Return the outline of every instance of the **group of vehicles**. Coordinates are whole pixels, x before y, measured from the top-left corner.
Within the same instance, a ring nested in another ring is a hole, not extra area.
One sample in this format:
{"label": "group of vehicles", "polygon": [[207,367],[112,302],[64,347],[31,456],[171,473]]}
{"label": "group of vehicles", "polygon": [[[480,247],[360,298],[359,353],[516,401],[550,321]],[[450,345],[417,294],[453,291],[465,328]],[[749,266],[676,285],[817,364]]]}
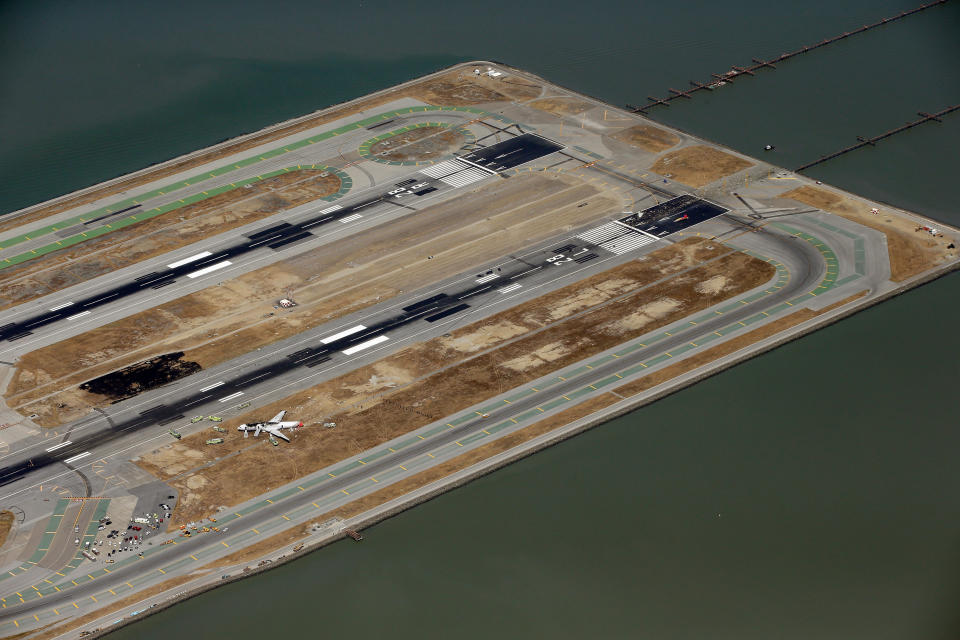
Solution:
{"label": "group of vehicles", "polygon": [[[249,437],[251,431],[256,438],[262,432],[267,434],[272,445],[279,446],[278,438],[290,443],[290,438],[281,432],[285,429],[295,429],[305,426],[302,421],[283,421],[287,411],[283,410],[268,421],[242,424],[237,429],[243,433],[245,438]],[[209,445],[223,444],[224,440],[221,436],[208,439],[205,443]],[[182,434],[174,429],[170,429],[168,433],[178,440],[182,438]],[[208,420],[215,422],[222,422],[223,418],[218,416],[207,416]],[[196,423],[203,420],[205,416],[197,416],[191,419],[191,423]],[[226,433],[225,428],[218,426],[212,428],[219,433]],[[332,426],[336,423],[325,423],[325,426]]]}
{"label": "group of vehicles", "polygon": [[[160,512],[147,513],[132,518],[126,530],[111,529],[103,539],[88,540],[83,543],[81,554],[90,561],[95,561],[101,552],[99,548],[105,546],[112,547],[105,557],[105,562],[114,563],[113,556],[126,551],[137,551],[141,555],[140,548],[146,538],[155,531],[159,531],[165,519],[169,520],[173,508],[167,503],[159,503]],[[108,518],[102,518],[99,522],[98,531],[103,530],[113,522]],[[75,545],[80,546],[82,540],[78,536],[75,540]],[[74,532],[79,534],[79,526],[75,526]],[[168,499],[176,497],[171,495]]]}

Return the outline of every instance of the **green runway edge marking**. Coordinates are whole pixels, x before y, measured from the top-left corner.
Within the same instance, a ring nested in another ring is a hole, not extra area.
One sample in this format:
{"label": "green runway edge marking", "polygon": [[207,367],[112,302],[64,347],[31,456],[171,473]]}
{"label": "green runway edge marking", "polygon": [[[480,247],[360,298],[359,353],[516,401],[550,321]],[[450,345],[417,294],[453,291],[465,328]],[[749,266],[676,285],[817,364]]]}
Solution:
{"label": "green runway edge marking", "polygon": [[[378,114],[238,161],[126,199],[87,213],[36,229],[20,235],[0,241],[0,251],[16,245],[123,209],[161,195],[168,195],[172,192],[211,178],[218,177],[261,161],[282,155],[343,134],[365,128],[380,121],[405,114],[422,112],[451,111],[472,113],[482,117],[493,117],[508,124],[514,123],[510,119],[470,107],[432,106],[417,106]],[[210,189],[146,211],[140,211],[110,223],[51,243],[24,253],[0,259],[0,270],[114,231],[234,189],[298,169],[292,166],[249,178],[238,180],[233,183]],[[352,179],[340,169],[323,165],[301,165],[300,169],[317,169],[333,171],[341,178],[341,190],[337,193],[319,200],[333,201],[342,197],[352,185]]]}

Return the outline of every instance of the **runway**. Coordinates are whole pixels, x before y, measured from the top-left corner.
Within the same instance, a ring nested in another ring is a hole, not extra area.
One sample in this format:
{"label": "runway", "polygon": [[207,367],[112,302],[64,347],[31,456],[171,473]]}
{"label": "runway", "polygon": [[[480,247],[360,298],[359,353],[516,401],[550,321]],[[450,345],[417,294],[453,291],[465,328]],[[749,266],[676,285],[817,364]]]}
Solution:
{"label": "runway", "polygon": [[[165,270],[146,273],[120,285],[110,287],[88,296],[58,304],[45,312],[0,326],[0,338],[9,341],[20,340],[53,323],[60,321],[72,322],[89,315],[96,309],[119,301],[138,292],[159,289],[172,285],[180,278],[192,279],[208,275],[231,265],[233,260],[237,260],[258,249],[276,250],[313,237],[313,231],[334,222],[351,222],[362,217],[368,208],[383,204],[404,204],[403,198],[417,198],[441,189],[450,190],[469,183],[454,181],[457,176],[472,171],[468,167],[458,168],[439,178],[418,173],[415,177],[398,181],[391,188],[383,187],[379,193],[361,198],[345,205],[335,204],[319,209],[306,219],[296,223],[283,222],[267,226],[246,235],[246,240],[215,252],[202,251],[192,256],[168,264]],[[512,139],[509,146],[518,148],[521,152],[504,161],[507,168],[536,157],[538,153],[551,153],[557,145],[549,146],[542,143],[531,149],[515,144]],[[496,175],[489,171],[469,182]]]}
{"label": "runway", "polygon": [[[328,496],[342,493],[359,481],[378,475],[398,466],[412,465],[411,461],[439,448],[464,439],[482,427],[529,411],[546,402],[543,395],[535,395],[515,400],[489,412],[487,417],[481,417],[440,430],[429,438],[417,441],[394,452],[328,478],[320,484],[292,494],[288,499],[272,501],[243,517],[243,526],[256,528],[260,522],[278,517],[299,505],[322,501]],[[756,313],[753,305],[744,305],[713,319],[676,332],[660,341],[592,369],[587,376],[579,376],[552,385],[548,390],[549,397],[558,397],[581,388],[591,380],[598,380],[660,354],[667,353],[702,336]],[[765,309],[781,303],[815,287],[824,274],[823,263],[818,252],[807,243],[796,243],[788,234],[778,234],[777,244],[791,264],[791,277],[788,285],[763,299]],[[111,569],[110,582],[122,582],[169,565],[175,558],[197,553],[205,546],[218,543],[209,537],[195,536],[151,554],[136,563]],[[20,616],[97,593],[104,589],[103,582],[90,581],[63,592],[8,607],[3,614]],[[225,515],[218,518],[218,525],[230,525],[236,516]]]}

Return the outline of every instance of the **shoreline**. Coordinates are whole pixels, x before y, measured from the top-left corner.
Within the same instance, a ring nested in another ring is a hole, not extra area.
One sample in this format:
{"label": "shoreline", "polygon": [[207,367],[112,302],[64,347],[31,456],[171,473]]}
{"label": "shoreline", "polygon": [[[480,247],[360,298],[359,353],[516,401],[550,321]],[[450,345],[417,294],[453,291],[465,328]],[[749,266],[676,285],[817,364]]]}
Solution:
{"label": "shoreline", "polygon": [[[945,263],[905,281],[882,293],[872,290],[867,298],[851,300],[835,309],[786,329],[766,340],[751,344],[662,383],[644,392],[625,398],[589,415],[561,426],[501,453],[494,455],[383,503],[343,522],[346,526],[356,528],[369,527],[554,445],[627,414],[797,339],[825,328],[854,314],[945,276],[960,268],[960,261]],[[317,532],[247,562],[252,565],[262,558],[271,558],[271,564],[233,575],[227,580],[218,579],[189,589],[174,587],[168,590],[176,593],[133,617],[110,625],[83,637],[97,638],[221,586],[263,573],[328,545],[344,537],[343,532],[329,533]],[[489,63],[471,61],[457,63],[391,87],[275,124],[145,168],[5,215],[0,220],[8,220],[111,185],[120,180],[149,173],[153,170],[213,151],[301,122],[344,106],[391,92],[460,67]],[[897,214],[912,220],[922,220],[956,231],[952,225],[888,204]],[[865,197],[828,184],[823,186],[853,199],[870,202]],[[507,68],[528,80],[541,78],[505,64],[490,62]],[[282,551],[301,542],[305,545],[300,552],[285,551],[281,560],[275,556]],[[602,100],[568,89],[572,93],[605,105]],[[53,631],[42,628],[22,635],[29,636]],[[52,637],[57,637],[80,629],[76,628],[56,633]],[[197,568],[218,575],[218,568],[206,569]],[[204,575],[199,580],[208,580],[212,576]],[[68,619],[62,623],[69,626],[72,622]],[[815,180],[802,175],[807,182]]]}

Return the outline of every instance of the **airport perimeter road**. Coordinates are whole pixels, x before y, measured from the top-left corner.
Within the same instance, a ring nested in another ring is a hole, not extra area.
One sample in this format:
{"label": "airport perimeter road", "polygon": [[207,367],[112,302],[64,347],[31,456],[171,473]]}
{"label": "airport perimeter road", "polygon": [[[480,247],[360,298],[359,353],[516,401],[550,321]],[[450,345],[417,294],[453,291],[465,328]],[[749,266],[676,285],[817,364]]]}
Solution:
{"label": "airport perimeter road", "polygon": [[[242,526],[244,531],[257,528],[262,524],[290,513],[294,509],[313,503],[330,505],[330,496],[338,496],[344,502],[357,498],[355,494],[348,498],[346,490],[355,484],[406,465],[412,475],[424,467],[414,462],[427,454],[464,439],[484,427],[535,409],[552,398],[559,397],[661,354],[670,352],[703,336],[809,291],[818,285],[824,274],[823,265],[816,250],[806,242],[789,242],[783,247],[794,257],[789,284],[752,304],[742,305],[712,319],[675,332],[652,345],[638,349],[574,377],[552,384],[546,392],[517,399],[489,411],[486,418],[478,417],[438,430],[431,425],[418,431],[435,433],[387,455],[383,455],[330,477],[328,468],[311,476],[324,477],[321,483],[311,486],[309,478],[299,480],[304,490],[294,492],[284,499],[272,500],[245,514],[241,519],[229,513],[220,515],[218,525],[231,527],[231,536],[216,538],[204,535],[178,540],[176,544],[153,550],[143,559],[125,566],[119,565],[111,569],[109,576],[20,604],[14,604],[3,611],[4,617],[30,615],[42,609],[70,603],[100,593],[109,584],[119,584],[150,572],[157,572],[156,581],[174,576],[166,568],[180,558],[200,555],[202,549],[218,545],[235,550],[238,545],[233,540],[237,527]],[[391,479],[401,480],[406,474],[392,472]],[[182,569],[187,572],[197,565],[185,563]]]}

